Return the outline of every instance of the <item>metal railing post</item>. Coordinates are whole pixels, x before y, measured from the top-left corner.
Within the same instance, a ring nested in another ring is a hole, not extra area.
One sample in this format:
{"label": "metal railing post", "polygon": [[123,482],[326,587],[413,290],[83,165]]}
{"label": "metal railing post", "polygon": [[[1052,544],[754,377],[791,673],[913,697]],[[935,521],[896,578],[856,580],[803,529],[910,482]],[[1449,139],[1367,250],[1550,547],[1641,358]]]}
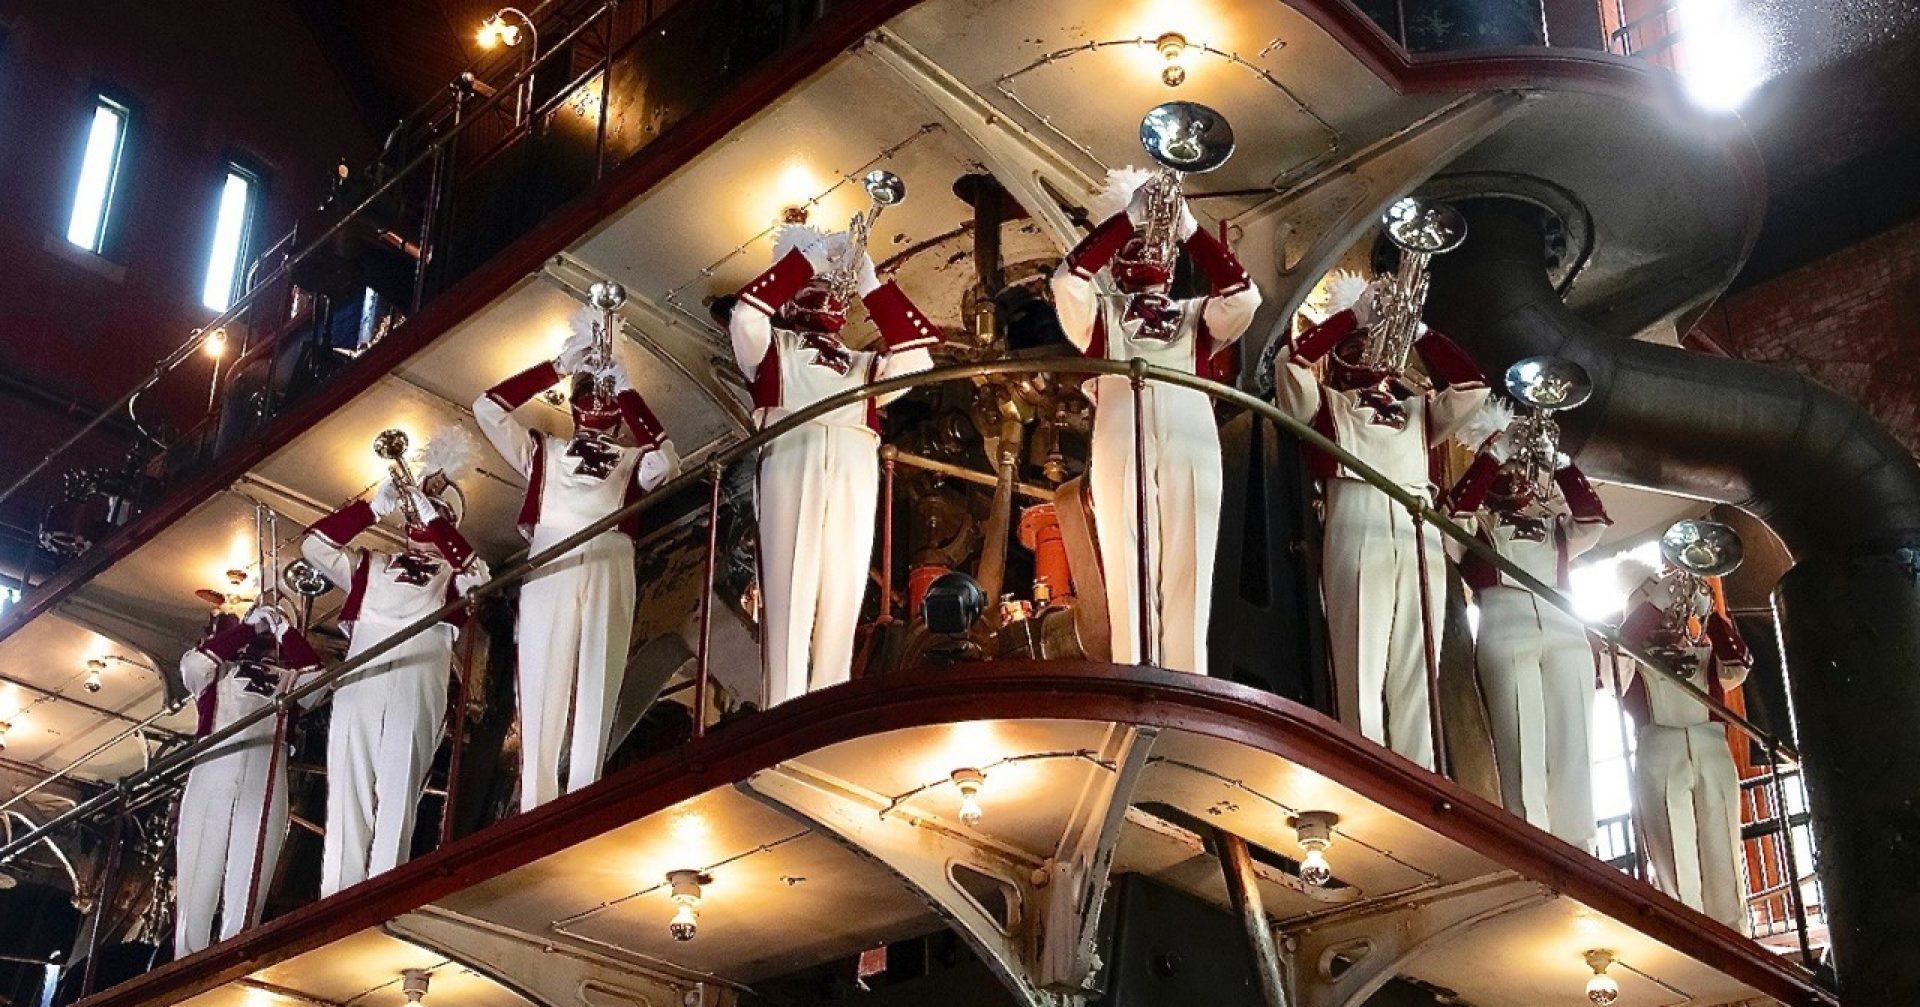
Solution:
{"label": "metal railing post", "polygon": [[[1136,596],[1138,663],[1157,667],[1159,663],[1156,646],[1153,562],[1149,541],[1154,530],[1149,525],[1149,505],[1147,487],[1147,452],[1145,440],[1144,388],[1148,365],[1144,359],[1135,357],[1129,363],[1133,425],[1133,458],[1137,565]],[[989,605],[996,603],[997,599],[988,598]]]}
{"label": "metal railing post", "polygon": [[459,794],[466,726],[465,712],[471,693],[472,665],[479,638],[486,630],[480,625],[474,608],[470,606],[461,658],[455,661],[455,696],[448,708],[447,726],[451,734],[446,792],[444,797],[440,839],[440,845],[450,844],[454,837],[457,800]]}
{"label": "metal railing post", "polygon": [[[881,562],[880,581],[882,602],[876,625],[890,625],[894,618],[892,605],[894,545],[894,498],[897,461],[897,453],[890,444],[880,449],[882,465],[881,540]],[[908,620],[913,617],[909,611]]]}
{"label": "metal railing post", "polygon": [[[1628,803],[1628,838],[1632,845],[1632,875],[1638,880],[1649,883],[1650,865],[1646,839],[1642,831],[1636,788],[1635,754],[1624,699],[1625,689],[1620,680],[1617,648],[1609,641],[1605,656],[1607,680],[1615,700],[1615,718],[1621,749],[1621,761]],[[1596,666],[1603,658],[1596,651]]]}
{"label": "metal railing post", "polygon": [[1778,820],[1786,867],[1783,881],[1786,887],[1789,905],[1793,913],[1802,963],[1811,970],[1816,964],[1811,947],[1807,912],[1801,887],[1793,829],[1791,808],[1787,800],[1780,770],[1780,757],[1776,746],[1770,743],[1767,752],[1773,797],[1778,813]]}
{"label": "metal railing post", "polygon": [[693,694],[693,737],[704,737],[706,729],[706,711],[709,693],[713,598],[716,590],[717,564],[719,543],[718,536],[724,465],[717,460],[709,463],[710,493],[708,513],[708,531],[702,594],[700,600],[698,655]]}
{"label": "metal railing post", "polygon": [[1445,744],[1444,716],[1441,703],[1441,690],[1437,651],[1433,626],[1433,600],[1429,582],[1430,562],[1426,548],[1426,529],[1424,517],[1418,508],[1409,508],[1413,529],[1418,581],[1416,588],[1420,601],[1423,654],[1432,752],[1432,770],[1442,776],[1449,776],[1449,770]]}

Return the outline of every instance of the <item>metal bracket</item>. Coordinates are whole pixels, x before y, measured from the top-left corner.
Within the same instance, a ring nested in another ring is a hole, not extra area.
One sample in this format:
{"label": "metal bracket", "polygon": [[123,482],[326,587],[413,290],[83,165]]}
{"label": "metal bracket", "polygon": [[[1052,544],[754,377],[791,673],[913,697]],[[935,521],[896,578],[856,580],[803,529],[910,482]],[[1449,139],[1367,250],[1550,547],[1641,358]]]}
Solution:
{"label": "metal bracket", "polygon": [[1407,962],[1433,942],[1452,939],[1484,923],[1546,902],[1558,896],[1551,889],[1506,871],[1441,888],[1428,890],[1286,933],[1294,985],[1292,1003],[1297,1007],[1359,1007],[1403,969]]}
{"label": "metal bracket", "polygon": [[1094,989],[1101,965],[1096,946],[1098,925],[1117,843],[1128,809],[1157,734],[1157,729],[1116,724],[1110,727],[1097,757],[1102,764],[1114,767],[1111,777],[1098,770],[1089,773],[1052,859],[1044,867],[1047,882],[1036,965],[1037,978],[1041,987],[1063,993],[1081,993]]}
{"label": "metal bracket", "polygon": [[428,906],[390,920],[381,928],[389,935],[441,955],[544,1007],[576,1007],[599,1004],[635,1004],[653,1007],[733,1007],[738,998],[736,991],[724,986],[662,976],[597,953],[538,939],[522,932],[448,910]]}

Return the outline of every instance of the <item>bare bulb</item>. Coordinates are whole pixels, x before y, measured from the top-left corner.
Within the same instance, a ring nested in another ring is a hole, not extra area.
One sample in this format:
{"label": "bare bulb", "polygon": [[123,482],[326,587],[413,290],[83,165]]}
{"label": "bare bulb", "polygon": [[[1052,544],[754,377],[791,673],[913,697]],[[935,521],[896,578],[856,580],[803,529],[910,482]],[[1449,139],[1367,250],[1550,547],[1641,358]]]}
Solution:
{"label": "bare bulb", "polygon": [[959,820],[969,828],[979,827],[984,815],[983,809],[976,795],[968,794],[962,798],[959,811]]}
{"label": "bare bulb", "polygon": [[1605,974],[1596,974],[1586,984],[1586,995],[1589,1001],[1598,1007],[1606,1007],[1616,1002],[1620,995],[1620,987],[1614,979]]}
{"label": "bare bulb", "polygon": [[1169,87],[1177,87],[1185,81],[1187,74],[1185,68],[1176,63],[1167,65],[1162,71],[1161,75],[1162,83]]}
{"label": "bare bulb", "polygon": [[101,674],[97,671],[90,671],[86,679],[83,684],[85,690],[90,693],[96,693],[102,690],[103,684],[101,680]]}
{"label": "bare bulb", "polygon": [[6,733],[10,730],[12,725],[8,722],[0,721],[0,752],[6,749]]}
{"label": "bare bulb", "polygon": [[1308,850],[1300,865],[1299,876],[1306,883],[1317,887],[1327,885],[1332,879],[1333,873],[1323,851],[1316,847]]}
{"label": "bare bulb", "polygon": [[676,910],[669,923],[669,932],[676,941],[684,942],[691,941],[697,934],[697,913],[695,909],[695,899],[682,896],[675,896]]}
{"label": "bare bulb", "polygon": [[225,353],[227,346],[227,334],[225,328],[219,328],[205,335],[202,345],[203,351],[207,356],[213,359],[220,359]]}
{"label": "bare bulb", "polygon": [[983,819],[984,812],[979,799],[979,794],[984,785],[984,775],[980,770],[969,768],[953,770],[949,777],[961,794],[958,817],[961,823],[968,828],[977,828]]}

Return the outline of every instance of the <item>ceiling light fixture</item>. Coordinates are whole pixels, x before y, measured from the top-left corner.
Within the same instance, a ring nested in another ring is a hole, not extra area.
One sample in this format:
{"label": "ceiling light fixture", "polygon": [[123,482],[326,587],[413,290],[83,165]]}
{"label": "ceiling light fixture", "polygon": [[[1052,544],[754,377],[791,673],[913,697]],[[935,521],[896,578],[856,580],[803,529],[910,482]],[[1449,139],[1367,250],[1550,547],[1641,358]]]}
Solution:
{"label": "ceiling light fixture", "polygon": [[520,43],[521,27],[508,19],[515,18],[532,30],[532,22],[525,13],[516,8],[506,7],[487,17],[476,34],[476,40],[482,49],[492,49],[501,45],[512,49]]}
{"label": "ceiling light fixture", "polygon": [[202,349],[207,357],[218,360],[223,356],[227,348],[227,331],[223,328],[217,328],[203,333]]}
{"label": "ceiling light fixture", "polygon": [[1161,80],[1166,86],[1177,87],[1186,80],[1187,72],[1180,61],[1188,45],[1186,38],[1180,32],[1167,32],[1158,37],[1154,44],[1157,51],[1168,62],[1161,72]]}
{"label": "ceiling light fixture", "polygon": [[1593,970],[1594,974],[1588,981],[1585,988],[1587,999],[1597,1007],[1607,1007],[1617,1001],[1621,992],[1618,982],[1605,973],[1615,960],[1614,952],[1603,949],[1585,951],[1583,956],[1588,966]]}
{"label": "ceiling light fixture", "polygon": [[431,975],[430,971],[425,969],[411,968],[402,971],[402,991],[408,1004],[417,1004],[423,1001],[429,990]]}
{"label": "ceiling light fixture", "polygon": [[103,688],[102,675],[107,666],[104,660],[96,658],[86,661],[87,675],[84,684],[85,690],[90,693],[97,693]]}
{"label": "ceiling light fixture", "polygon": [[960,822],[969,828],[977,828],[985,815],[979,800],[979,794],[984,785],[984,774],[981,770],[973,768],[960,768],[952,771],[950,775],[951,780],[962,795],[958,815]]}
{"label": "ceiling light fixture", "polygon": [[691,869],[671,870],[666,876],[671,889],[670,897],[676,908],[669,924],[668,930],[674,940],[684,942],[693,940],[697,933],[698,911],[703,899],[703,886],[712,884],[712,877],[705,872]]}
{"label": "ceiling light fixture", "polygon": [[1323,811],[1307,811],[1294,816],[1289,823],[1296,831],[1297,841],[1306,852],[1299,866],[1298,875],[1302,881],[1317,887],[1327,885],[1334,877],[1325,853],[1333,842],[1333,827],[1340,821],[1336,814]]}

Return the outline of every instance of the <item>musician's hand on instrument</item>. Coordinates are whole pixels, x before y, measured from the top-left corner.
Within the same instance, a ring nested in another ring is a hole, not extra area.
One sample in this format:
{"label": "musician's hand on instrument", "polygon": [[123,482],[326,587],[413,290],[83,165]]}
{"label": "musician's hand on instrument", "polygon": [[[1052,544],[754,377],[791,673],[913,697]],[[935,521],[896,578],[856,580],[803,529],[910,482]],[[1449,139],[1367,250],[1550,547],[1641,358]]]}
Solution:
{"label": "musician's hand on instrument", "polygon": [[863,250],[860,254],[855,266],[858,293],[862,298],[877,289],[880,285],[874,262],[869,254]]}
{"label": "musician's hand on instrument", "polygon": [[1191,238],[1199,229],[1199,224],[1196,217],[1192,213],[1187,200],[1183,197],[1179,202],[1179,212],[1176,229],[1177,241],[1184,242]]}
{"label": "musician's hand on instrument", "polygon": [[633,387],[624,365],[615,359],[597,372],[597,376],[603,376],[611,379],[611,383],[616,392],[631,390]]}
{"label": "musician's hand on instrument", "polygon": [[1392,284],[1388,277],[1377,277],[1368,283],[1366,289],[1351,307],[1358,325],[1363,328],[1369,327],[1379,320],[1384,299],[1391,296]]}
{"label": "musician's hand on instrument", "polygon": [[421,520],[430,522],[441,515],[436,505],[434,499],[415,487],[406,492],[413,506],[413,511],[420,516]]}
{"label": "musician's hand on instrument", "polygon": [[593,350],[593,340],[590,333],[575,331],[564,344],[554,363],[556,370],[565,375],[576,373],[585,369],[585,365]]}
{"label": "musician's hand on instrument", "polygon": [[402,509],[402,491],[390,476],[380,483],[370,503],[371,508],[377,520],[383,520],[389,515]]}
{"label": "musician's hand on instrument", "polygon": [[1505,463],[1513,457],[1513,443],[1508,429],[1502,429],[1487,439],[1482,449],[1498,463]]}
{"label": "musician's hand on instrument", "polygon": [[1152,216],[1152,207],[1157,180],[1151,179],[1135,187],[1131,194],[1125,211],[1128,219],[1137,231],[1144,233],[1148,227]]}
{"label": "musician's hand on instrument", "polygon": [[285,632],[289,625],[286,615],[276,607],[268,604],[257,604],[245,614],[243,621],[258,632],[277,638]]}
{"label": "musician's hand on instrument", "polygon": [[681,468],[681,460],[671,439],[664,439],[657,448],[644,454],[639,464],[638,478],[643,487],[650,483],[656,485],[677,475]]}

